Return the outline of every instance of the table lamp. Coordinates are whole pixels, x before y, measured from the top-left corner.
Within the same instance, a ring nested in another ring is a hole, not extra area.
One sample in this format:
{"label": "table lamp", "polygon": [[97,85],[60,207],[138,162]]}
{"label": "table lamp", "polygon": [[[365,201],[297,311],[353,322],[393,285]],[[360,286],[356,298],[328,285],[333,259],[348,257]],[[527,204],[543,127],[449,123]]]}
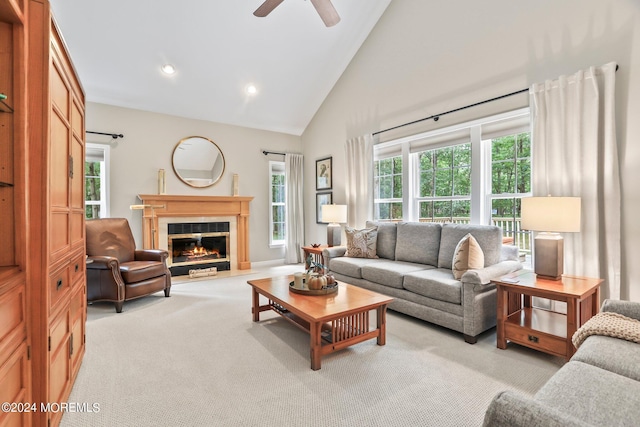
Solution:
{"label": "table lamp", "polygon": [[328,204],[322,206],[322,222],[326,222],[329,223],[327,227],[327,243],[329,247],[341,245],[341,227],[339,223],[347,223],[347,205],[342,205]]}
{"label": "table lamp", "polygon": [[541,232],[534,238],[534,272],[541,278],[555,280],[560,280],[563,273],[563,265],[564,261],[563,254],[564,249],[563,238],[558,232],[579,232],[581,224],[581,199],[577,197],[548,197],[534,197],[522,198],[522,229]]}

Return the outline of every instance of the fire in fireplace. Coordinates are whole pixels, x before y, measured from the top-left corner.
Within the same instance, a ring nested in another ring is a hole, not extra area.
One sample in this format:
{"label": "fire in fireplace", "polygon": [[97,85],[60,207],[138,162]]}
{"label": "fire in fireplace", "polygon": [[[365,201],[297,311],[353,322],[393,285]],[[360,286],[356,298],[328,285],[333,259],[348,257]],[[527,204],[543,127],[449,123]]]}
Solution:
{"label": "fire in fireplace", "polygon": [[211,223],[174,223],[168,224],[168,246],[169,258],[167,263],[173,275],[183,275],[188,273],[190,269],[206,268],[215,266],[219,270],[228,270],[230,265],[230,235],[228,222],[213,222]]}

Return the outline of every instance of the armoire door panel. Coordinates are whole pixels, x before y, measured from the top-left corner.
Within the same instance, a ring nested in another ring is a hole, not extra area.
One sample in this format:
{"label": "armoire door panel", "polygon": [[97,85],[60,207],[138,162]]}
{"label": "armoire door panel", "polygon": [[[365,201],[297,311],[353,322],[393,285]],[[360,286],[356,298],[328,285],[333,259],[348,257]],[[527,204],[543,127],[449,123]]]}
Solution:
{"label": "armoire door panel", "polygon": [[52,207],[68,207],[69,203],[69,170],[70,172],[69,131],[67,124],[55,113],[51,113],[51,133],[49,183],[50,202]]}
{"label": "armoire door panel", "polygon": [[19,284],[7,292],[0,296],[0,355],[13,352],[17,346],[26,339],[25,290],[24,284]]}
{"label": "armoire door panel", "polygon": [[50,254],[52,262],[54,262],[62,256],[68,254],[70,248],[69,225],[70,220],[68,211],[64,211],[60,212],[51,212],[50,217],[51,224],[50,225]]}
{"label": "armoire door panel", "polygon": [[69,90],[65,84],[64,79],[59,71],[55,61],[50,73],[51,77],[50,81],[51,93],[51,98],[53,103],[64,117],[69,121],[69,113],[70,95]]}
{"label": "armoire door panel", "polygon": [[72,169],[72,174],[70,178],[71,194],[71,209],[78,209],[82,210],[84,205],[84,162],[85,164],[84,155],[84,148],[82,140],[78,140],[76,136],[74,135],[71,142]]}
{"label": "armoire door panel", "polygon": [[50,331],[50,365],[49,402],[60,402],[62,399],[70,379],[70,353],[69,340],[70,336],[69,329],[69,315],[68,311],[64,311],[53,320]]}
{"label": "armoire door panel", "polygon": [[84,224],[84,211],[73,211],[70,215],[70,242],[73,250],[82,248],[84,245],[84,237],[85,233]]}
{"label": "armoire door panel", "polygon": [[[22,343],[5,361],[0,361],[0,388],[0,401],[12,403],[29,403],[29,396],[28,392],[29,386],[27,347],[26,343]],[[30,425],[30,413],[25,411],[19,412],[8,412],[2,411],[0,414],[0,425],[5,426],[26,426]]]}

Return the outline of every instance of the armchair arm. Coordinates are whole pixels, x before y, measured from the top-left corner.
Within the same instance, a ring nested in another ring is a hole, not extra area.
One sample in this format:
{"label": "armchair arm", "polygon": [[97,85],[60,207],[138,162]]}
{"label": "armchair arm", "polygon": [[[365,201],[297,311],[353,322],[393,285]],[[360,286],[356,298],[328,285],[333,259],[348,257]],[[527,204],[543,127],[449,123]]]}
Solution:
{"label": "armchair arm", "polygon": [[627,301],[619,300],[614,300],[606,299],[602,304],[601,311],[606,312],[614,312],[633,319],[640,320],[640,302]]}
{"label": "armchair arm", "polygon": [[346,252],[347,248],[344,246],[334,246],[332,247],[324,248],[322,252],[323,255],[324,265],[327,271],[330,271],[330,263],[331,259],[344,256]]}
{"label": "armchair arm", "polygon": [[90,256],[89,258],[93,262],[86,264],[87,269],[107,269],[115,271],[119,271],[119,262],[117,258],[109,256]]}
{"label": "armchair arm", "polygon": [[472,269],[465,272],[461,278],[461,282],[479,285],[484,285],[490,283],[491,280],[515,271],[522,269],[522,265],[519,261],[512,260],[502,261],[496,264],[480,269]]}
{"label": "armchair arm", "polygon": [[168,257],[168,252],[165,250],[150,249],[146,250],[136,250],[134,254],[134,259],[137,261],[155,261],[164,262]]}
{"label": "armchair arm", "polygon": [[551,407],[542,404],[534,399],[524,397],[509,391],[503,391],[494,397],[485,414],[483,427],[512,427],[521,426],[525,427],[534,426],[561,427],[571,427],[584,426],[584,423],[560,412]]}

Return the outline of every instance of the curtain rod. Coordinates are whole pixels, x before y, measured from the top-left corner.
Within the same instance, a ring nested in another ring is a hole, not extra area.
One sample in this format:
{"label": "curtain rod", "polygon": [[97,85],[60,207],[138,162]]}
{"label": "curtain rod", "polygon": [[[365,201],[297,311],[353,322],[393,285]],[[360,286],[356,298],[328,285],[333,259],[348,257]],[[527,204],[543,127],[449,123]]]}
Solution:
{"label": "curtain rod", "polygon": [[[508,97],[529,91],[529,88],[526,88],[507,94],[496,97],[475,103],[448,111],[441,113],[432,115],[428,117],[420,119],[410,122],[399,125],[386,129],[372,133],[373,136],[393,130],[414,124],[431,119],[438,121],[441,116],[449,114],[473,107]],[[616,70],[617,72],[620,66],[616,64]]]}
{"label": "curtain rod", "polygon": [[273,152],[264,150],[262,151],[265,156],[270,154],[279,155],[285,156],[286,154],[287,153]]}
{"label": "curtain rod", "polygon": [[86,131],[86,133],[94,134],[111,136],[114,139],[120,138],[124,138],[124,135],[122,134],[110,133],[91,131]]}

